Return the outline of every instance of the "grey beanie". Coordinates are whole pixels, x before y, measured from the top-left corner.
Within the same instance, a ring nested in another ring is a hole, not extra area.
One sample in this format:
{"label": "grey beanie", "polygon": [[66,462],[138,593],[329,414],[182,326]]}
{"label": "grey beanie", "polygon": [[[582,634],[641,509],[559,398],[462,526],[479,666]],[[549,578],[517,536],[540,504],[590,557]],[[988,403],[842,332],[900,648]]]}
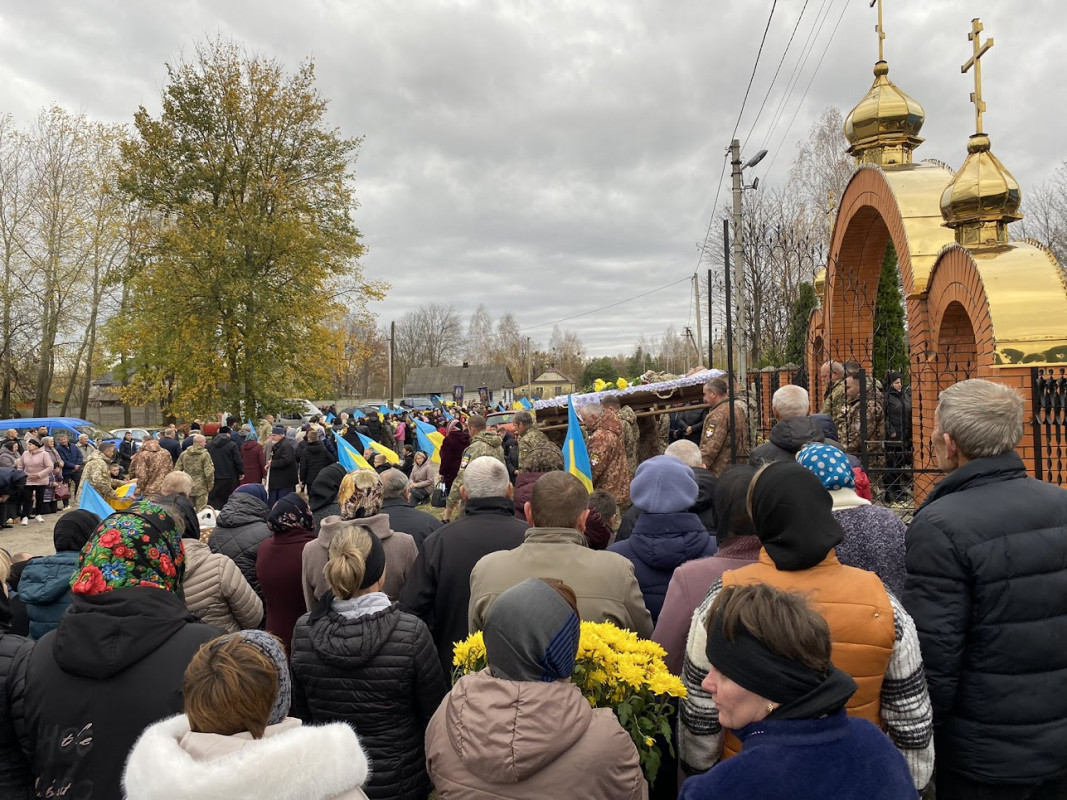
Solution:
{"label": "grey beanie", "polygon": [[290,709],[292,692],[292,686],[289,666],[284,647],[278,638],[263,630],[252,629],[240,631],[230,635],[239,638],[259,648],[275,665],[278,675],[278,693],[271,710],[268,725],[278,724],[287,717]]}

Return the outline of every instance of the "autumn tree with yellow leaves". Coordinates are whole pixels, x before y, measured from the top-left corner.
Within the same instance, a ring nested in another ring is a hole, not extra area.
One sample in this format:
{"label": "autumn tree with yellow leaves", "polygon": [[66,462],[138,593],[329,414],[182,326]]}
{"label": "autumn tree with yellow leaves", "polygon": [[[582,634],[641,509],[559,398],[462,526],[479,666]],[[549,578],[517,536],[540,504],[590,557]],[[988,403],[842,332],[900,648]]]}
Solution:
{"label": "autumn tree with yellow leaves", "polygon": [[355,207],[352,164],[361,139],[345,137],[325,123],[327,101],[315,90],[313,62],[307,61],[290,75],[275,61],[248,54],[236,44],[219,40],[198,45],[193,59],[168,66],[159,118],[140,107],[134,118],[136,134],[124,147],[120,186],[147,215],[149,232],[139,258],[132,260],[123,310],[112,323],[111,346],[126,355],[128,403],[159,401],[168,416],[224,410],[245,416],[271,410],[281,397],[325,395],[331,386],[336,354],[344,349],[345,319],[363,312],[365,301],[381,297],[385,287],[364,280],[358,261],[363,248],[351,215]]}

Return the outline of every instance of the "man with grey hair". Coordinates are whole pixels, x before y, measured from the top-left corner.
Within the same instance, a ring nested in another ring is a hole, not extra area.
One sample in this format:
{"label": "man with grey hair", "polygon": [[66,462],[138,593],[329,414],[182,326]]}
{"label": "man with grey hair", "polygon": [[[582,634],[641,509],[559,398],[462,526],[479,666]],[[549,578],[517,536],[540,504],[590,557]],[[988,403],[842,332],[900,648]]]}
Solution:
{"label": "man with grey hair", "polygon": [[175,427],[169,425],[162,433],[159,439],[160,446],[170,454],[172,459],[172,464],[175,464],[182,451],[181,444],[176,440],[177,432]]}
{"label": "man with grey hair", "polygon": [[731,404],[729,396],[729,388],[726,376],[709,379],[704,387],[703,400],[709,407],[701,437],[700,444],[704,467],[718,478],[731,463],[743,463],[749,453],[747,415],[743,401],[739,397]]}
{"label": "man with grey hair", "polygon": [[[798,451],[805,445],[812,442],[824,442],[826,438],[822,427],[817,420],[809,416],[809,394],[805,388],[794,385],[785,385],[776,390],[772,397],[772,410],[776,419],[776,423],[771,430],[767,442],[753,449],[749,457],[749,464],[756,467],[776,461],[794,461]],[[841,449],[835,441],[825,442]]]}
{"label": "man with grey hair", "polygon": [[470,574],[483,555],[501,550],[512,550],[523,543],[527,524],[514,516],[511,485],[505,465],[493,456],[482,456],[471,461],[466,468],[466,479],[460,491],[466,505],[466,514],[428,535],[407,578],[399,599],[402,610],[418,615],[428,626],[434,639],[444,675],[451,676],[454,643],[468,636],[468,608],[470,597]]}
{"label": "man with grey hair", "polygon": [[1013,388],[977,378],[961,382],[941,392],[931,439],[938,466],[946,474],[927,496],[908,531],[904,604],[917,625],[934,717],[938,800],[980,797],[1067,797],[1067,610],[1067,490],[1029,477],[1016,448],[1023,434],[1023,400]]}
{"label": "man with grey hair", "polygon": [[391,529],[411,535],[417,547],[421,551],[424,541],[429,534],[441,527],[442,522],[432,515],[414,508],[411,503],[408,485],[408,477],[400,470],[391,468],[380,474],[383,500],[381,512],[389,516]]}

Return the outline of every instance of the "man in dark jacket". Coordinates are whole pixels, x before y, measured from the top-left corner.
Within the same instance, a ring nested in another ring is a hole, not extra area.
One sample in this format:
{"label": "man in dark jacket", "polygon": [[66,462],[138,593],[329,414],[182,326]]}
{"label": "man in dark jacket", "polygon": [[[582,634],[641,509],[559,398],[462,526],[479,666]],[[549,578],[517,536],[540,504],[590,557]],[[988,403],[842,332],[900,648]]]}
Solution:
{"label": "man in dark jacket", "polygon": [[[25,647],[29,647],[29,642],[25,638],[0,629],[0,796],[6,800],[30,800],[36,796],[33,787],[33,777],[29,764],[21,750],[15,733],[6,699],[6,692],[16,655]],[[4,577],[0,570],[0,578]]]}
{"label": "man in dark jacket", "polygon": [[399,599],[401,608],[420,617],[428,626],[434,639],[444,675],[451,675],[454,643],[468,637],[468,607],[470,599],[470,575],[477,562],[488,553],[514,549],[523,543],[527,524],[515,518],[511,499],[512,489],[504,464],[492,457],[481,457],[470,462],[466,469],[465,481],[460,491],[466,504],[466,513],[457,520],[441,527],[426,537],[422,549],[409,573]]}
{"label": "man in dark jacket", "polygon": [[[767,442],[753,449],[749,456],[749,463],[756,467],[775,461],[795,461],[796,454],[804,445],[813,442],[821,443],[826,441],[822,425],[809,415],[809,396],[807,390],[795,385],[785,385],[775,391],[772,397],[772,410],[777,421],[771,430]],[[836,447],[841,448],[836,442],[827,442]]]}
{"label": "man in dark jacket", "polygon": [[243,476],[243,462],[239,447],[230,436],[230,429],[224,425],[206,447],[214,465],[214,483],[207,502],[214,508],[219,509],[223,507]]}
{"label": "man in dark jacket", "polygon": [[336,460],[329,452],[321,441],[318,430],[312,428],[307,431],[305,440],[298,448],[298,482],[309,488],[313,483],[321,470]]}
{"label": "man in dark jacket", "polygon": [[76,497],[78,490],[84,462],[84,456],[75,443],[71,442],[67,434],[60,434],[56,439],[56,451],[63,463],[62,472],[62,480],[68,483],[73,482],[73,487],[70,495],[63,499],[63,508],[69,507],[70,497]]}
{"label": "man in dark jacket", "polygon": [[266,466],[268,470],[267,482],[268,496],[268,506],[272,508],[275,502],[279,499],[294,491],[298,480],[298,465],[294,446],[285,434],[285,428],[281,426],[275,426],[270,437],[271,445],[270,456]]}
{"label": "man in dark jacket", "polygon": [[172,458],[172,462],[175,464],[182,451],[182,447],[176,438],[177,430],[173,427],[167,427],[159,437],[160,446],[170,454]]}
{"label": "man in dark jacket", "polygon": [[216,526],[209,541],[209,548],[212,553],[221,553],[234,561],[247,581],[262,599],[262,595],[256,575],[256,563],[260,544],[272,535],[266,521],[269,511],[266,504],[267,492],[261,484],[247,484],[237,488],[219,512]]}
{"label": "man in dark jacket", "polygon": [[442,522],[432,515],[416,509],[411,505],[408,487],[408,479],[401,470],[393,468],[381,473],[382,494],[383,500],[381,511],[390,517],[390,529],[410,534],[420,552],[427,536],[442,526]]}
{"label": "man in dark jacket", "polygon": [[932,443],[939,468],[947,474],[926,498],[908,531],[904,601],[917,626],[934,715],[938,800],[979,797],[1067,797],[1067,589],[1067,491],[1029,477],[1015,449],[1023,434],[1023,400],[1012,388],[983,380],[966,380],[943,391],[935,416]]}

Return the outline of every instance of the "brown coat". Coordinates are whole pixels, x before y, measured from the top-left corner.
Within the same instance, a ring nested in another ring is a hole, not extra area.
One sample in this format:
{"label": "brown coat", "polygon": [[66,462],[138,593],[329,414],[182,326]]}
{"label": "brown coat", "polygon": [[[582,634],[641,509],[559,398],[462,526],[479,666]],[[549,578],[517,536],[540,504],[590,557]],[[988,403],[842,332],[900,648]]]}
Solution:
{"label": "brown coat", "polygon": [[502,592],[531,577],[554,577],[566,583],[576,592],[579,611],[583,620],[614,623],[647,639],[652,635],[653,625],[630,560],[616,553],[590,550],[584,535],[575,529],[559,528],[529,528],[523,545],[515,549],[490,553],[478,561],[470,577],[471,596],[468,615],[470,632],[482,630],[490,606]]}
{"label": "brown coat", "polygon": [[[748,456],[747,422],[744,405],[739,398],[733,405],[734,413],[730,415],[730,403],[728,399],[723,399],[710,408],[706,417],[700,441],[700,449],[704,466],[717,477],[721,475],[731,463],[746,463]],[[731,461],[731,444],[730,440],[731,416],[733,424],[737,431],[736,438],[736,462]]]}
{"label": "brown coat", "polygon": [[264,611],[263,604],[234,561],[227,556],[211,552],[207,543],[194,539],[183,539],[186,566],[183,588],[187,609],[202,622],[214,626],[227,633],[256,628],[262,620]]}
{"label": "brown coat", "polygon": [[506,681],[492,677],[488,670],[462,677],[435,712],[426,732],[427,770],[441,800],[470,800],[578,798],[585,800],[645,800],[649,795],[633,742],[609,709],[592,709],[574,684],[567,681],[543,683]]}
{"label": "brown coat", "polygon": [[382,513],[370,517],[346,521],[335,515],[322,520],[317,538],[305,545],[302,556],[302,584],[305,602],[308,611],[313,610],[316,601],[324,595],[329,588],[323,571],[329,558],[329,548],[335,534],[345,526],[365,526],[381,539],[386,557],[386,572],[382,590],[392,601],[396,602],[418,553],[414,539],[409,534],[391,530],[389,516]]}
{"label": "brown coat", "polygon": [[605,409],[602,415],[592,428],[588,443],[588,450],[594,488],[603,488],[611,493],[618,504],[624,506],[630,503],[629,488],[631,477],[622,431],[622,423],[613,411]]}
{"label": "brown coat", "polygon": [[158,441],[154,439],[146,439],[139,451],[133,455],[130,464],[130,477],[137,482],[137,494],[147,496],[156,495],[160,493],[163,480],[174,468],[174,462],[168,452],[162,449]]}

